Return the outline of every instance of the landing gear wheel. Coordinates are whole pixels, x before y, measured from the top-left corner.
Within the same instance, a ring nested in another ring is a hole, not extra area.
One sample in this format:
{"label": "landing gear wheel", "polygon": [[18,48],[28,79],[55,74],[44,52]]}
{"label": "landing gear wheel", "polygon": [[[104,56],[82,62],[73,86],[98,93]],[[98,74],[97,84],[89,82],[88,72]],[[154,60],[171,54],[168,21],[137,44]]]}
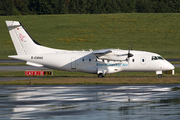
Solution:
{"label": "landing gear wheel", "polygon": [[162,74],[159,74],[158,77],[161,78],[162,76]]}
{"label": "landing gear wheel", "polygon": [[103,78],[104,77],[103,73],[99,73],[98,76],[98,78]]}

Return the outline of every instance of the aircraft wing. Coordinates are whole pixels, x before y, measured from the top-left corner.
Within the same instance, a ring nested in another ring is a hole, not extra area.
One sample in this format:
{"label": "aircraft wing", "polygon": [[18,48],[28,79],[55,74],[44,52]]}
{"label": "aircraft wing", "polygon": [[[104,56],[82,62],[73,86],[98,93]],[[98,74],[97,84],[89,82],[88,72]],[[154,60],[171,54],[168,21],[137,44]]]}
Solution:
{"label": "aircraft wing", "polygon": [[111,49],[105,49],[101,50],[93,51],[93,54],[99,59],[111,61],[123,61],[127,60],[128,54],[132,55],[130,53],[126,54],[128,53],[125,53],[125,51],[119,53],[115,52]]}
{"label": "aircraft wing", "polygon": [[107,54],[113,52],[110,50],[100,50],[96,51],[93,51],[93,54],[96,56],[103,56]]}

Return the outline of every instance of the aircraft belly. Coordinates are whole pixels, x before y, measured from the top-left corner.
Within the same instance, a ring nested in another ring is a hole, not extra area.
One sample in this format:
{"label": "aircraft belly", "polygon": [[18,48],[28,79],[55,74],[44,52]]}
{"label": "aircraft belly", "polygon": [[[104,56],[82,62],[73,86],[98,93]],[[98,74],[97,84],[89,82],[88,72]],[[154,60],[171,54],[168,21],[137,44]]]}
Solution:
{"label": "aircraft belly", "polygon": [[97,68],[93,67],[81,67],[83,68],[79,68],[77,71],[90,73],[95,74],[96,74],[97,70]]}

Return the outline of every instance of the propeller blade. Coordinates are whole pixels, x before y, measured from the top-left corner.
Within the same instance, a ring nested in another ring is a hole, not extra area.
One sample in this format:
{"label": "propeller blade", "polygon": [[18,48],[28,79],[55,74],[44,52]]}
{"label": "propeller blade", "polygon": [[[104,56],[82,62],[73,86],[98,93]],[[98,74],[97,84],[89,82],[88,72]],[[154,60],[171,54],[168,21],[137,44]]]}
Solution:
{"label": "propeller blade", "polygon": [[133,56],[134,55],[130,53],[130,50],[132,50],[132,46],[130,41],[130,45],[128,51],[128,58]]}
{"label": "propeller blade", "polygon": [[134,56],[131,52],[130,54],[130,50],[132,50],[132,46],[130,41],[130,45],[128,51],[127,57],[128,67],[129,65],[129,61],[130,59],[129,58]]}

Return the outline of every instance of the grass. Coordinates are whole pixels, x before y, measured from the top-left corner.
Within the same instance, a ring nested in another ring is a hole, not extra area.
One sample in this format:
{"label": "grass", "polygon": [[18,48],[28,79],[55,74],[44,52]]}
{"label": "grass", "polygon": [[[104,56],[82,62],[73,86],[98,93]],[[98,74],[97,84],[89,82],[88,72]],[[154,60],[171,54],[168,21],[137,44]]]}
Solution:
{"label": "grass", "polygon": [[158,78],[153,77],[135,78],[130,78],[132,77],[126,78],[110,78],[106,77],[108,78],[48,78],[40,79],[26,80],[22,80],[10,81],[0,82],[0,85],[99,85],[103,84],[102,85],[125,84],[180,84],[180,78]]}
{"label": "grass", "polygon": [[165,58],[180,58],[180,51],[179,47],[180,43],[180,22],[179,24],[180,14],[178,13],[141,13],[119,13],[117,14],[93,14],[95,15],[84,14],[78,15],[80,14],[50,15],[38,15],[30,16],[32,15],[22,16],[0,16],[0,59],[8,59],[7,55],[12,55],[17,54],[15,50],[8,32],[5,22],[5,20],[13,20],[20,21],[24,26],[31,36],[37,41],[43,45],[49,47],[61,49],[76,50],[85,50],[94,49],[92,50],[107,48],[113,48],[128,49],[130,40],[134,50],[138,50],[149,51],[157,53],[161,55]]}

